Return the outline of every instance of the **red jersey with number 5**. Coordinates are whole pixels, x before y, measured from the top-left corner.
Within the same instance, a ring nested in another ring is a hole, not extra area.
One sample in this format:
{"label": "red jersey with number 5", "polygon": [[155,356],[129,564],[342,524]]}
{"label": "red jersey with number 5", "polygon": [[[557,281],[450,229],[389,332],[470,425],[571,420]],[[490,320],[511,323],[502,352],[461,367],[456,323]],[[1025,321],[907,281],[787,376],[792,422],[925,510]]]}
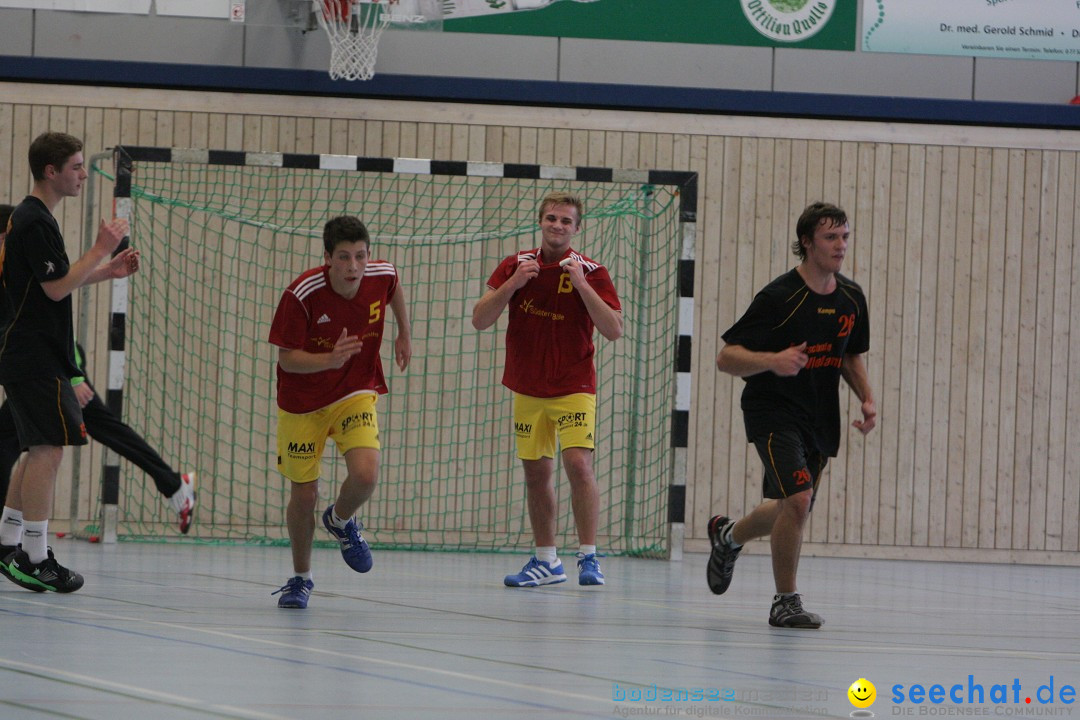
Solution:
{"label": "red jersey with number 5", "polygon": [[313,373],[291,373],[277,366],[278,407],[288,412],[299,414],[315,411],[347,397],[364,392],[388,393],[380,356],[387,307],[398,286],[397,270],[390,262],[373,260],[368,263],[356,294],[352,299],[345,299],[331,288],[326,265],[303,272],[285,291],[278,304],[269,335],[269,342],[282,349],[299,349],[313,353],[330,353],[344,329],[351,335],[359,336],[363,343],[362,351],[349,359],[341,368]]}

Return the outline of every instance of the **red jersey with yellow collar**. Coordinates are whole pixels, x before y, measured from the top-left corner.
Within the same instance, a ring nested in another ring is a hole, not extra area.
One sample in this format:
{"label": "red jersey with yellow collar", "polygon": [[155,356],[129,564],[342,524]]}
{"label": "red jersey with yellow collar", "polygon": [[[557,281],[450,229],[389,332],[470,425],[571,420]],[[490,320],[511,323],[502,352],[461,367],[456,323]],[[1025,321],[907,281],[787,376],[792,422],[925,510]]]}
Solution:
{"label": "red jersey with yellow collar", "polygon": [[312,412],[352,395],[367,392],[384,394],[388,392],[381,362],[380,351],[388,304],[399,286],[396,268],[390,262],[373,260],[368,262],[357,292],[353,298],[347,300],[332,289],[325,265],[302,273],[285,291],[279,302],[269,334],[269,342],[281,348],[302,350],[313,353],[330,353],[344,328],[349,335],[359,336],[363,343],[361,352],[350,358],[341,368],[311,373],[291,373],[277,366],[278,407],[288,412],[298,414]]}
{"label": "red jersey with yellow collar", "polygon": [[[540,264],[540,273],[513,295],[509,303],[509,322],[506,335],[506,360],[502,382],[506,387],[521,394],[542,398],[596,392],[596,374],[593,359],[595,350],[593,342],[594,324],[582,299],[570,280],[569,273],[556,263]],[[621,310],[620,302],[606,267],[570,249],[561,259],[572,257],[582,264],[587,282],[612,309]],[[535,259],[540,262],[540,248],[520,252],[503,260],[489,278],[487,286],[496,290],[512,276],[519,262]]]}

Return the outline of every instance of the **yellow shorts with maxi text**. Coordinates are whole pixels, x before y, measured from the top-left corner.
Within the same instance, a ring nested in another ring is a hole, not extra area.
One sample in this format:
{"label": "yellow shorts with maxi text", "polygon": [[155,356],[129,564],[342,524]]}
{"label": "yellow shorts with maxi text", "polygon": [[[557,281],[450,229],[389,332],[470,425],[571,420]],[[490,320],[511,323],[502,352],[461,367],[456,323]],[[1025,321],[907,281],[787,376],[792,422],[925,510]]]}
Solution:
{"label": "yellow shorts with maxi text", "polygon": [[340,454],[358,447],[380,449],[376,407],[378,396],[374,393],[363,393],[348,397],[311,413],[295,414],[278,409],[277,460],[279,472],[292,482],[305,483],[317,480],[321,472],[321,460],[327,439],[332,437]]}
{"label": "yellow shorts with maxi text", "polygon": [[594,394],[581,393],[543,399],[513,392],[513,406],[517,453],[521,460],[536,460],[544,457],[555,458],[557,436],[559,446],[563,449],[575,447],[594,449],[596,399]]}

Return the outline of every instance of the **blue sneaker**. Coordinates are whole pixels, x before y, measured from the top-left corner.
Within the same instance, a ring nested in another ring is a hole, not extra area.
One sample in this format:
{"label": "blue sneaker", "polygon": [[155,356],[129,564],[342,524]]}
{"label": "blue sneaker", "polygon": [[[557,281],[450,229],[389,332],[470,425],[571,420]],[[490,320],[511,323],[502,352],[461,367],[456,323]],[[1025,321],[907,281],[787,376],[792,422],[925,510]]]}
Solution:
{"label": "blue sneaker", "polygon": [[546,562],[538,560],[534,555],[525,565],[520,573],[512,575],[507,575],[504,579],[504,584],[509,587],[532,587],[565,582],[566,578],[561,561],[557,561],[556,566],[551,566]]}
{"label": "blue sneaker", "polygon": [[313,587],[313,580],[305,580],[299,576],[294,576],[287,581],[286,584],[271,594],[282,594],[277,603],[279,608],[285,608],[306,609],[309,597]]}
{"label": "blue sneaker", "polygon": [[604,585],[605,581],[604,576],[601,572],[597,558],[603,556],[594,553],[586,555],[580,552],[575,555],[578,559],[579,577],[579,585],[587,586],[590,585]]}
{"label": "blue sneaker", "polygon": [[359,533],[364,527],[353,519],[349,520],[344,528],[338,528],[332,522],[333,504],[327,508],[322,517],[325,528],[339,541],[343,558],[349,567],[358,572],[365,573],[372,569],[373,562],[370,548],[367,542]]}

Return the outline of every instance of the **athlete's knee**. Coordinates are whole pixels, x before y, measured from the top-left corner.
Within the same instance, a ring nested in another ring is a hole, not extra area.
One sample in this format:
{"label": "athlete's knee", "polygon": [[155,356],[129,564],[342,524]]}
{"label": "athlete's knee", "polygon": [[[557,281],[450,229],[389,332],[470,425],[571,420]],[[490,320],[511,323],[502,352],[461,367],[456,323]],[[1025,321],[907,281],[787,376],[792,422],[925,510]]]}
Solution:
{"label": "athlete's knee", "polygon": [[563,465],[571,484],[590,484],[595,483],[595,476],[592,459],[593,453],[591,449],[585,448],[568,448],[563,452],[562,461]]}
{"label": "athlete's knee", "polygon": [[813,501],[813,490],[806,490],[783,498],[780,502],[780,513],[786,515],[793,519],[804,520],[808,517]]}
{"label": "athlete's knee", "polygon": [[291,482],[290,502],[297,510],[314,512],[318,501],[318,480],[304,483]]}

